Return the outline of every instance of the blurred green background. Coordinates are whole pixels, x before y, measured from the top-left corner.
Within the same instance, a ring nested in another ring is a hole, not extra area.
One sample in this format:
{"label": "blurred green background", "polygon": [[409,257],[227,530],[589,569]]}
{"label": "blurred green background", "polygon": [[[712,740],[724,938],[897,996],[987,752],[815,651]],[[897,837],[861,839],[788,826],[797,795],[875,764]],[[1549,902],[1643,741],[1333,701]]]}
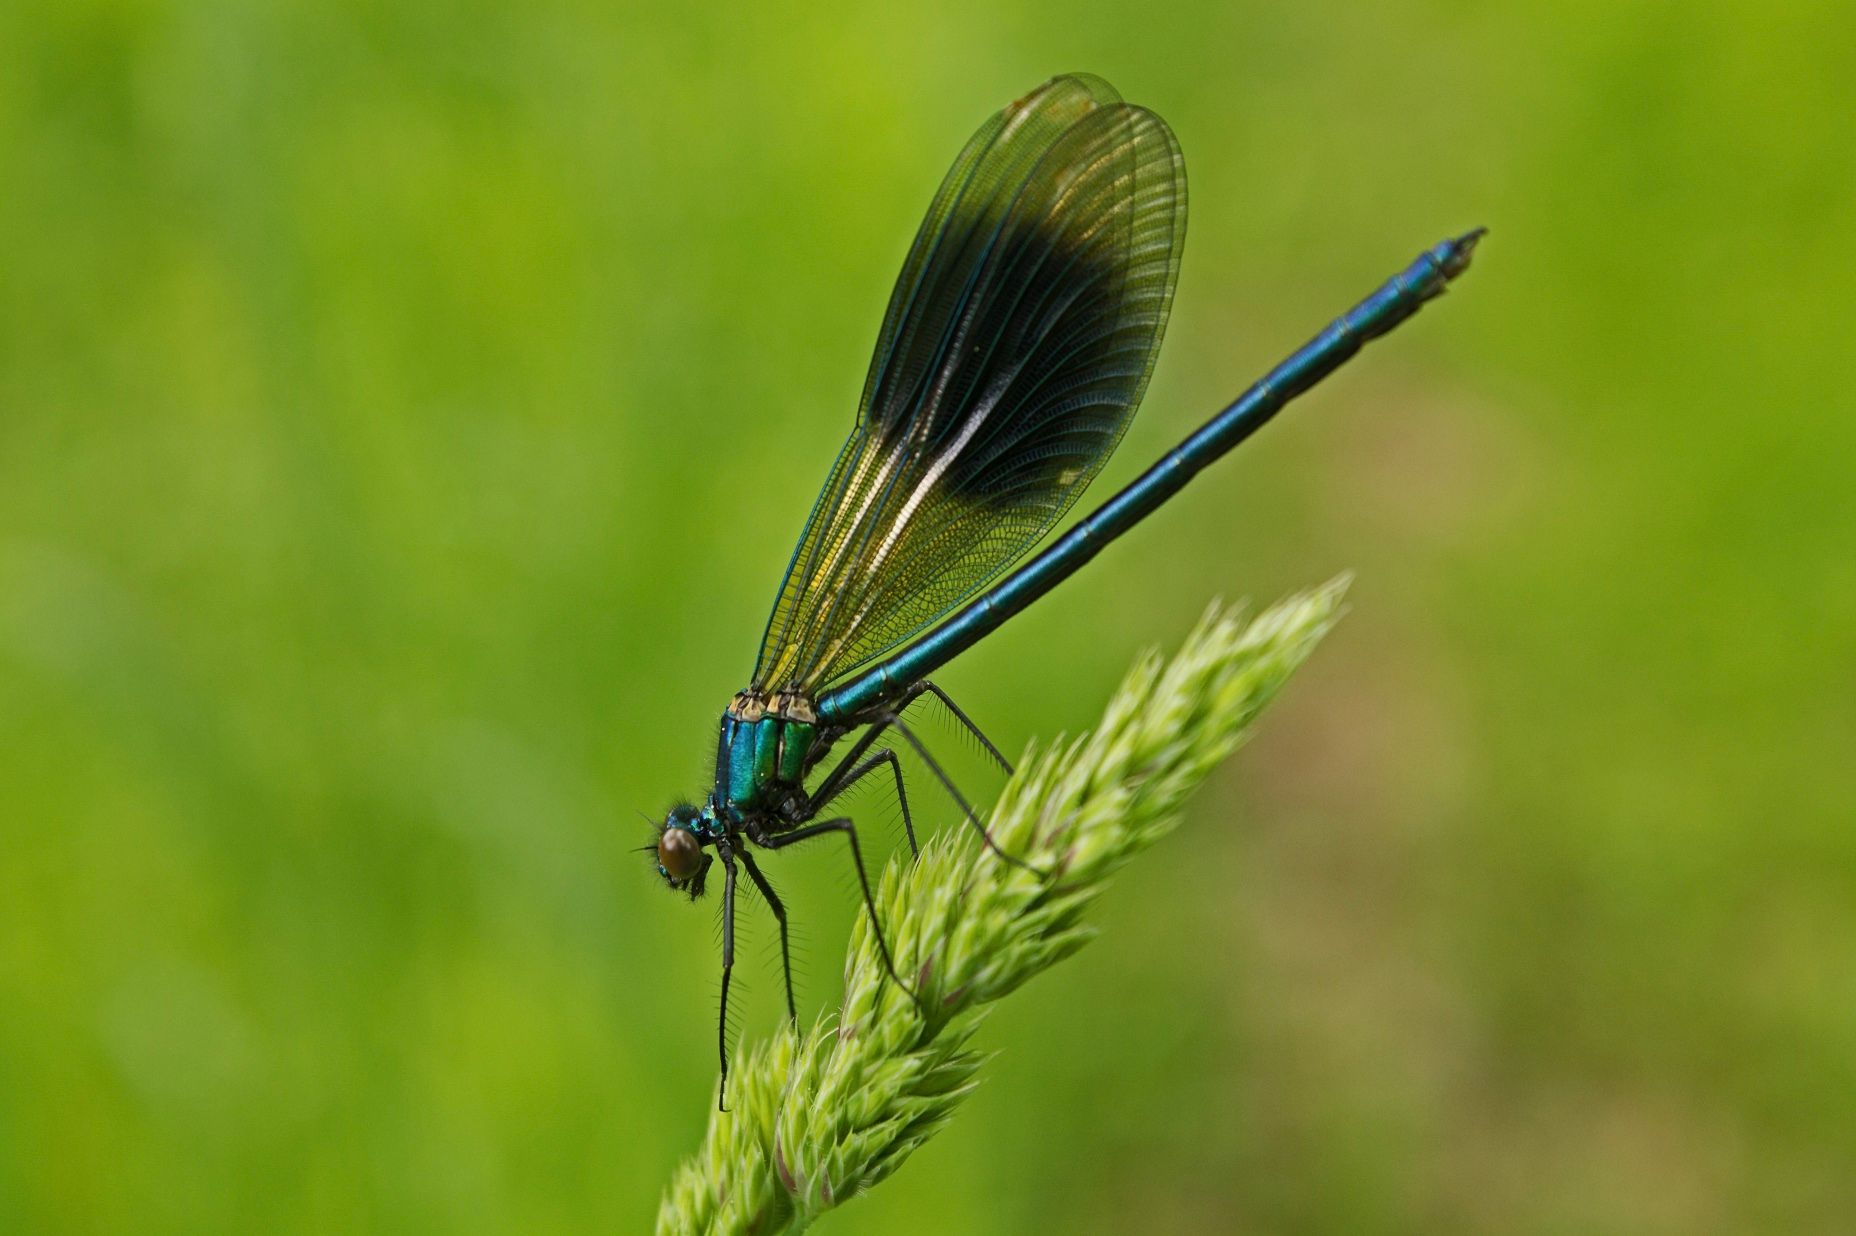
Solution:
{"label": "blurred green background", "polygon": [[[1001,1010],[983,1040],[1003,1052],[963,1118],[888,1185],[820,1226],[828,1232],[1847,1232],[1856,1208],[1856,382],[1849,337],[1856,266],[1856,10],[1832,3],[978,4],[789,8],[17,0],[0,8],[0,1228],[8,1232],[638,1232],[710,1113],[716,913],[663,895],[638,854],[648,814],[703,787],[717,713],[744,678],[791,543],[851,417],[893,274],[946,163],[985,115],[1056,71],[1091,69],[1172,122],[1188,155],[1193,219],[1172,331],[1145,409],[1098,490],[1105,494],[1423,246],[1477,222],[1494,230],[1461,288],[1323,388],[1053,597],[958,663],[942,680],[1006,747],[1087,724],[1137,648],[1176,641],[1213,593],[1264,599],[1354,568],[1353,613],[1172,840],[1103,904],[1104,939]],[[806,936],[805,1014],[830,1003],[855,894],[829,854],[776,861]],[[764,924],[744,949],[743,1034],[776,1024],[778,975]],[[861,808],[893,836],[893,804],[875,794]]]}

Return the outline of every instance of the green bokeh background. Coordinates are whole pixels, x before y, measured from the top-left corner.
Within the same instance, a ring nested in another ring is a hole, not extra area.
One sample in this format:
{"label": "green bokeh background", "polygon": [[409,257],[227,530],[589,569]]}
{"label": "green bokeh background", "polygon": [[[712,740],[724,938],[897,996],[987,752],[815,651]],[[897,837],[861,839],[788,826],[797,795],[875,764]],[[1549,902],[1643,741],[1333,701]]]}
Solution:
{"label": "green bokeh background", "polygon": [[[1057,70],[1094,70],[1175,125],[1192,174],[1192,222],[1173,328],[1147,403],[1100,490],[1123,481],[1288,349],[1440,236],[1482,222],[1494,230],[1465,282],[942,679],[1007,747],[1086,724],[1137,648],[1176,640],[1213,593],[1267,598],[1354,568],[1353,613],[1176,836],[1102,905],[1103,940],[1001,1010],[983,1040],[1003,1052],[956,1126],[822,1232],[1689,1233],[1846,1231],[1856,1213],[1856,318],[1856,9],[1825,3],[974,4],[803,8],[18,0],[0,7],[0,1228],[8,1232],[642,1232],[660,1185],[709,1115],[716,915],[661,894],[638,856],[647,814],[702,787],[717,713],[746,673],[779,570],[852,412],[892,276],[944,166],[983,116]],[[774,864],[806,931],[806,1013],[830,1003],[855,898],[835,858],[788,854]],[[764,926],[745,946],[742,1034],[775,1025],[777,980]],[[875,794],[861,808],[893,836],[893,804]]]}

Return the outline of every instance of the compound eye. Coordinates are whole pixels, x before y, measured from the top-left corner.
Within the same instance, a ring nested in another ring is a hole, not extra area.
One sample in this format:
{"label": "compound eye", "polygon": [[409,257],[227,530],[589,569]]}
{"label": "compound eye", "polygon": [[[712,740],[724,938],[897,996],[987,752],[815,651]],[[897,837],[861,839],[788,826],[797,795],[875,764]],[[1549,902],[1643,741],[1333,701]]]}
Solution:
{"label": "compound eye", "polygon": [[664,829],[657,846],[658,863],[672,883],[682,883],[694,877],[702,867],[701,844],[694,833],[684,828],[672,826]]}

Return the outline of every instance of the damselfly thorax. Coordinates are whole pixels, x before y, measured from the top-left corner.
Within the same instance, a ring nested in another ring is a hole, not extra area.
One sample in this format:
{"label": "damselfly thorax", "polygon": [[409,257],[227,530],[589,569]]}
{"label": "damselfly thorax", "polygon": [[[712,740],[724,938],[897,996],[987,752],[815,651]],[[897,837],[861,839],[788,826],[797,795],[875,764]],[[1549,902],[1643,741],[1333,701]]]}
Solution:
{"label": "damselfly thorax", "polygon": [[786,689],[770,694],[751,687],[736,694],[721,718],[712,797],[713,809],[738,821],[768,814],[782,820],[795,820],[803,814],[808,801],[804,786],[806,775],[823,759],[842,730],[821,726],[813,699],[797,689]]}

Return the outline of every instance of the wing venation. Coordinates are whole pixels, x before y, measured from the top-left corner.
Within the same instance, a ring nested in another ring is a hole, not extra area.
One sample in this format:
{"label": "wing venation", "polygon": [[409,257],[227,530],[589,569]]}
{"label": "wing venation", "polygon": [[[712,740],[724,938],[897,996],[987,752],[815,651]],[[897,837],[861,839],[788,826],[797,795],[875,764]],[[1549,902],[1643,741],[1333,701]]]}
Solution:
{"label": "wing venation", "polygon": [[1104,81],[1081,76],[1056,78],[991,118],[964,147],[936,194],[892,293],[853,431],[834,465],[795,552],[764,637],[753,680],[758,687],[816,690],[924,629],[970,598],[1049,532],[1094,477],[1125,431],[1152,371],[1176,284],[1185,220],[1184,166],[1171,131],[1153,112],[1123,102]]}

